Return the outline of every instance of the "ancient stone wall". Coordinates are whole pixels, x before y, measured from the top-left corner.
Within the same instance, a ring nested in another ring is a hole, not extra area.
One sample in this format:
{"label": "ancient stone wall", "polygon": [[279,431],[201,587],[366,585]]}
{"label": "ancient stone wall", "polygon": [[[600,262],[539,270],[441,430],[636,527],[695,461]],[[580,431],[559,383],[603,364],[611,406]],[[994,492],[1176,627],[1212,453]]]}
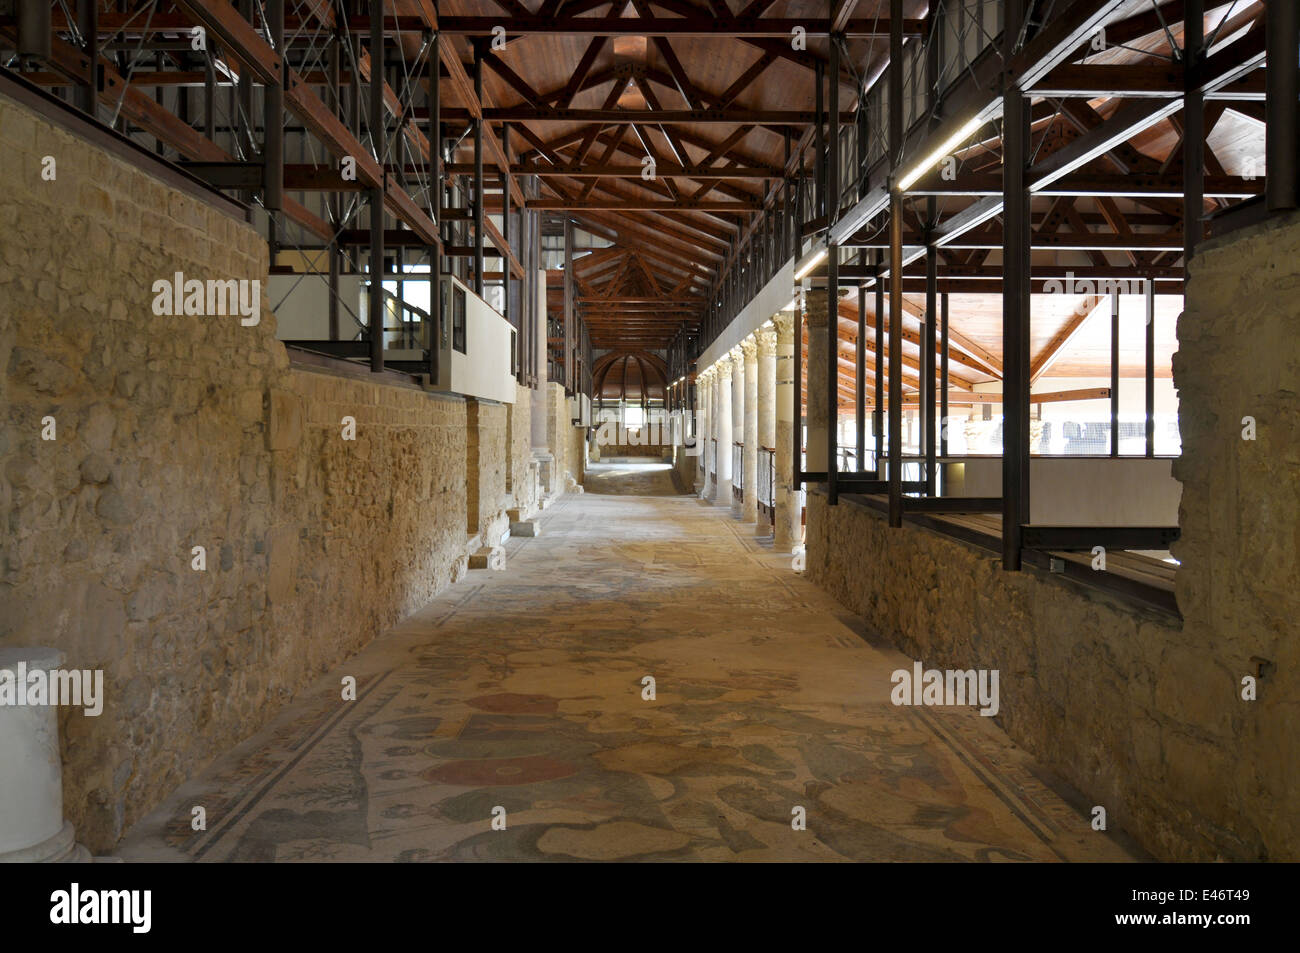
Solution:
{"label": "ancient stone wall", "polygon": [[[0,505],[7,527],[0,556],[0,645],[53,645],[65,651],[69,667],[104,670],[106,703],[99,717],[61,710],[66,815],[93,850],[109,850],[125,828],[219,753],[260,728],[296,690],[422,604],[466,570],[467,407],[463,399],[433,396],[394,377],[347,376],[290,365],[264,297],[259,322],[244,326],[239,316],[156,315],[153,283],[179,273],[199,281],[266,278],[266,243],[255,231],[0,98],[0,135],[10,176],[0,207],[0,409]],[[505,407],[481,407],[477,440],[495,501],[504,494]],[[56,180],[41,179],[41,158],[56,157]]]}
{"label": "ancient stone wall", "polygon": [[467,444],[466,471],[468,528],[470,535],[480,535],[483,545],[496,545],[505,527],[505,511],[511,504],[507,491],[507,405],[470,399],[466,401],[467,415]]}
{"label": "ancient stone wall", "polygon": [[548,446],[555,459],[555,493],[563,492],[567,484],[566,474],[570,475],[581,485],[584,478],[585,455],[584,450],[586,432],[584,428],[574,427],[562,384],[550,382],[546,383],[547,416],[547,436]]}
{"label": "ancient stone wall", "polygon": [[506,441],[507,459],[506,464],[507,490],[513,507],[519,510],[521,515],[531,514],[536,510],[538,503],[538,470],[532,447],[531,420],[532,392],[520,386],[516,402],[506,407]]}
{"label": "ancient stone wall", "polygon": [[[1273,859],[1300,859],[1300,742],[1295,711],[1300,690],[1300,400],[1300,216],[1292,215],[1199,246],[1191,265],[1186,312],[1179,320],[1173,379],[1179,392],[1182,453],[1172,471],[1183,486],[1180,514],[1181,538],[1172,551],[1181,563],[1177,578],[1177,601],[1187,621],[1181,652],[1170,662],[1189,677],[1205,671],[1204,689],[1214,701],[1173,696],[1169,703],[1206,709],[1199,734],[1171,739],[1178,749],[1170,767],[1213,824],[1235,827],[1248,822],[1250,852],[1257,855],[1266,844]],[[1264,666],[1256,702],[1240,701],[1240,679]],[[1196,772],[1187,759],[1203,760]]]}

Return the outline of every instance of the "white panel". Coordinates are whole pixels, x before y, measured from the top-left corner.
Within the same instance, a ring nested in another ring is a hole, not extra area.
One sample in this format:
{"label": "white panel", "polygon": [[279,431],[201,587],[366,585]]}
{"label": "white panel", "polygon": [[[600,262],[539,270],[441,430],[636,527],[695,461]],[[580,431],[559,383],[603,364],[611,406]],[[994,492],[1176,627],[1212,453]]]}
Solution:
{"label": "white panel", "polygon": [[[275,312],[277,324],[277,338],[281,340],[329,340],[329,287],[327,277],[316,274],[299,275],[269,275],[266,281],[266,302]],[[355,336],[349,331],[357,326],[346,310],[349,306],[354,314],[360,315],[363,277],[356,275],[341,275],[339,279],[340,307],[340,326],[344,331],[343,338]]]}
{"label": "white panel", "polygon": [[440,372],[437,390],[506,403],[515,403],[517,386],[511,367],[511,336],[514,330],[507,320],[489,306],[460,281],[449,275],[442,278],[444,286],[450,284],[464,291],[466,304],[465,327],[465,353],[453,348],[453,310],[450,303],[444,304],[442,345],[440,349]]}

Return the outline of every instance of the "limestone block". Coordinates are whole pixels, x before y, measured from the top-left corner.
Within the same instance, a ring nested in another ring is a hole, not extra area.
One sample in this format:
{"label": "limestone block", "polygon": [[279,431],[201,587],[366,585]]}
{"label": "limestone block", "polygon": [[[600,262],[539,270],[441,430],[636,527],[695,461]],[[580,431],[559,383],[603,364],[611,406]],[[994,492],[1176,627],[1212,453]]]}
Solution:
{"label": "limestone block", "polygon": [[269,569],[266,596],[273,605],[293,599],[296,589],[295,580],[297,568],[299,535],[296,526],[282,526],[272,531],[269,550]]}
{"label": "limestone block", "polygon": [[506,569],[505,550],[499,546],[488,547],[484,546],[469,556],[468,569],[489,569],[499,571]]}
{"label": "limestone block", "polygon": [[512,521],[510,525],[510,536],[527,537],[531,538],[540,536],[540,526],[538,522],[534,520],[528,520],[524,521]]}
{"label": "limestone block", "polygon": [[288,450],[296,448],[302,440],[303,410],[301,398],[289,391],[274,389],[270,394],[267,439],[267,447],[271,450]]}

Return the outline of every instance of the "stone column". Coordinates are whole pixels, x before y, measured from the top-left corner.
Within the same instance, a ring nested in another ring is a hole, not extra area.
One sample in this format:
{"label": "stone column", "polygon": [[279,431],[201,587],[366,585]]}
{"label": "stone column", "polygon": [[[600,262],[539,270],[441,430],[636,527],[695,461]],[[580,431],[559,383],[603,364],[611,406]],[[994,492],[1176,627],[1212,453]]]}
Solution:
{"label": "stone column", "polygon": [[[743,442],[745,433],[744,415],[745,411],[745,357],[741,346],[737,345],[729,352],[733,366],[731,405],[732,413],[732,442]],[[733,493],[729,499],[734,517],[741,518],[743,509],[742,503],[736,500]],[[737,484],[744,485],[744,466],[742,457],[741,470],[732,474],[733,485]],[[728,455],[734,466],[734,448],[728,445]]]}
{"label": "stone column", "polygon": [[701,499],[709,499],[708,453],[711,423],[709,410],[712,394],[713,369],[709,368],[697,374],[696,385],[697,416],[696,423],[696,437],[698,453],[697,459],[698,477],[696,482]]}
{"label": "stone column", "polygon": [[[776,378],[776,332],[764,327],[755,333],[757,348],[756,369],[756,441],[757,447],[776,448],[776,406],[775,402]],[[756,531],[757,535],[766,535],[772,531],[773,523],[767,518],[758,520]],[[756,453],[755,472],[757,488],[757,473],[760,467],[767,467],[766,455],[759,457]]]}
{"label": "stone column", "polygon": [[744,470],[742,520],[746,522],[755,522],[757,518],[757,472],[759,437],[757,343],[752,335],[741,343],[744,362],[743,440],[744,444],[743,461]]}
{"label": "stone column", "polygon": [[774,531],[774,548],[781,552],[790,552],[795,545],[801,542],[800,522],[797,492],[793,484],[793,440],[799,414],[794,402],[793,374],[794,370],[794,355],[793,316],[786,311],[773,316],[776,332],[775,386],[776,422],[775,426],[777,485],[776,516]]}
{"label": "stone column", "polygon": [[828,369],[825,341],[827,325],[827,308],[828,296],[825,289],[810,289],[806,295],[805,325],[807,329],[806,391],[805,396],[806,410],[805,469],[809,472],[827,471],[828,430],[832,419],[832,410],[828,407],[827,392]]}
{"label": "stone column", "polygon": [[715,406],[716,418],[715,428],[717,443],[717,484],[715,488],[714,502],[729,506],[732,493],[732,465],[731,445],[733,441],[732,394],[733,365],[729,355],[723,357],[717,364],[717,402]]}
{"label": "stone column", "polygon": [[[73,826],[63,818],[63,797],[57,709],[53,704],[0,704],[0,863],[89,861],[88,851],[76,843]],[[15,647],[0,649],[0,667],[5,681],[13,684],[17,692],[26,694],[28,673],[41,670],[47,677],[64,663],[64,653],[52,648]]]}

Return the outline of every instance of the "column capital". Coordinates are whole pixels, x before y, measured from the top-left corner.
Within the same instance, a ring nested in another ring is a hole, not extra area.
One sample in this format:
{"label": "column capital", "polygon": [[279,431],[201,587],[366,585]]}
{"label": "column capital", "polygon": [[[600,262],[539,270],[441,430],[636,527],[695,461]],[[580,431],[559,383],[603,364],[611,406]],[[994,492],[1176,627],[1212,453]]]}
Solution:
{"label": "column capital", "polygon": [[732,378],[733,363],[729,354],[719,359],[720,360],[713,366],[717,369],[718,380],[729,383]]}
{"label": "column capital", "polygon": [[793,336],[794,317],[791,312],[782,311],[775,314],[772,319],[775,326],[775,331],[779,339],[792,340]]}
{"label": "column capital", "polygon": [[752,334],[740,343],[739,347],[743,353],[743,358],[746,363],[752,363],[757,359],[758,343],[754,335]]}
{"label": "column capital", "polygon": [[707,383],[711,381],[715,373],[715,367],[711,366],[696,374],[697,383]]}
{"label": "column capital", "polygon": [[754,332],[757,354],[760,357],[769,357],[775,354],[777,339],[777,331],[774,329],[768,329],[760,328]]}

